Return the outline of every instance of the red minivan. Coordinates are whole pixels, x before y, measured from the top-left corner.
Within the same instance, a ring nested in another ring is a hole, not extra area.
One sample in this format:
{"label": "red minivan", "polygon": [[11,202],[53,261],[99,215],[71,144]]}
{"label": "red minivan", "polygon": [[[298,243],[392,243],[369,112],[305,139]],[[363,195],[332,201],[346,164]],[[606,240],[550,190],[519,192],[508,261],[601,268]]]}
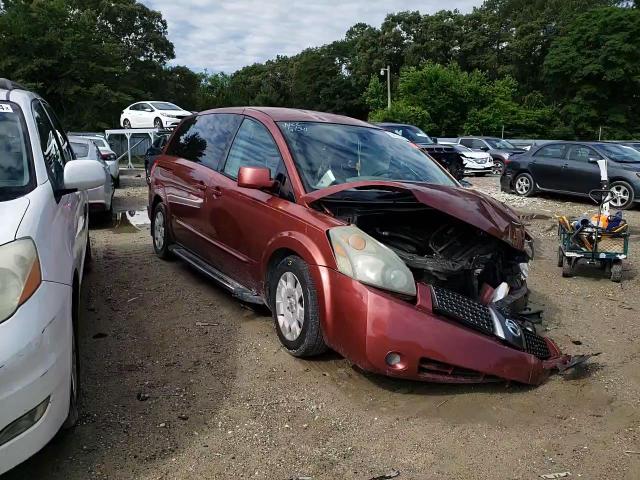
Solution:
{"label": "red minivan", "polygon": [[443,382],[468,383],[508,380],[531,384],[541,383],[554,369],[564,369],[580,360],[562,354],[552,341],[535,333],[535,328],[522,313],[529,297],[526,281],[532,250],[532,240],[514,213],[491,198],[461,186],[439,166],[405,142],[368,123],[337,115],[292,109],[255,107],[209,110],[183,120],[151,170],[149,204],[154,249],[159,257],[177,256],[222,285],[242,301],[268,305],[280,340],[289,353],[304,358],[332,348],[363,369],[396,377]]}

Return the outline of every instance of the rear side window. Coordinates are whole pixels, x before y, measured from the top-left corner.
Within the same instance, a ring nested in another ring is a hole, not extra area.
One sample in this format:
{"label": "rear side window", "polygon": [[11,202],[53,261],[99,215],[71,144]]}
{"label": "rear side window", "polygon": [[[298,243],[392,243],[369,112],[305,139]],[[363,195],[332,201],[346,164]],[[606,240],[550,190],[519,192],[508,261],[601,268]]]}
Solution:
{"label": "rear side window", "polygon": [[537,151],[534,155],[536,157],[546,157],[559,159],[563,159],[565,155],[567,147],[565,144],[555,144],[549,145],[543,147]]}
{"label": "rear side window", "polygon": [[596,151],[589,147],[581,145],[571,145],[568,149],[567,159],[573,161],[583,162],[587,162],[591,158],[601,159],[602,157]]}
{"label": "rear side window", "polygon": [[0,103],[0,196],[10,190],[22,190],[30,184],[31,173],[30,172],[30,159],[26,139],[25,130],[18,107],[8,103]]}
{"label": "rear side window", "polygon": [[244,166],[251,167],[266,167],[270,169],[272,178],[274,178],[279,165],[282,161],[279,150],[273,138],[264,125],[256,121],[246,118],[243,122],[237,134],[228,156],[223,172],[235,180],[237,178],[239,169]]}
{"label": "rear side window", "polygon": [[78,158],[83,158],[88,156],[89,150],[89,146],[86,144],[81,143],[71,142],[71,146],[74,152]]}
{"label": "rear side window", "polygon": [[202,164],[212,169],[217,169],[219,164],[224,159],[235,134],[242,120],[241,115],[231,114],[206,114],[187,119],[180,126],[167,150],[167,154]]}

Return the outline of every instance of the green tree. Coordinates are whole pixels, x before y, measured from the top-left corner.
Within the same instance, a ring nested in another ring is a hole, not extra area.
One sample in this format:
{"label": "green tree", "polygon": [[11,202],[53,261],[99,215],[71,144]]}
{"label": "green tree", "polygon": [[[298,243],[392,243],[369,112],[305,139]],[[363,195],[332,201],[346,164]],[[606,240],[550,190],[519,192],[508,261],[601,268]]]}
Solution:
{"label": "green tree", "polygon": [[87,2],[58,0],[39,1],[19,0],[4,0],[0,8],[0,75],[23,83],[39,92],[51,103],[62,118],[66,127],[72,129],[88,129],[109,128],[115,126],[121,109],[136,98],[152,94],[163,78],[165,61],[173,57],[173,46],[166,38],[166,25],[159,14],[132,0],[120,0]]}
{"label": "green tree", "polygon": [[549,93],[558,104],[564,121],[581,138],[594,138],[600,126],[605,126],[613,137],[626,137],[640,133],[640,113],[637,108],[640,89],[640,12],[636,9],[624,9],[611,7],[593,10],[577,17],[564,34],[555,40],[545,61],[544,70],[546,83]]}

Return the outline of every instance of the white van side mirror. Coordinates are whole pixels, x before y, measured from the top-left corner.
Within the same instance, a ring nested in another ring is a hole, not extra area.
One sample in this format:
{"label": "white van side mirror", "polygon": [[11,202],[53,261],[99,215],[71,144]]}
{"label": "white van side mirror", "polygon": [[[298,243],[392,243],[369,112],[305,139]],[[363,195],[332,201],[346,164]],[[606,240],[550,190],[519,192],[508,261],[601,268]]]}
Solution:
{"label": "white van side mirror", "polygon": [[98,161],[92,160],[81,160],[79,161],[71,161],[66,164],[64,170],[64,188],[68,190],[87,190],[99,187],[105,184],[106,178],[104,167]]}

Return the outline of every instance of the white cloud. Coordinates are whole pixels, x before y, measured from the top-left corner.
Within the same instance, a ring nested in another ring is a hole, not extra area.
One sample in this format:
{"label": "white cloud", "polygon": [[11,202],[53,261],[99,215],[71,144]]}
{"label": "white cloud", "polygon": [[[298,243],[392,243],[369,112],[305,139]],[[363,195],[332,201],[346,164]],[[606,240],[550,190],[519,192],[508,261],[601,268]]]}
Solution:
{"label": "white cloud", "polygon": [[267,60],[278,55],[293,55],[309,47],[319,46],[343,37],[347,29],[356,23],[363,22],[379,27],[387,13],[417,9],[423,13],[431,13],[443,9],[458,9],[464,12],[481,3],[481,0],[450,0],[446,2],[436,0],[316,0],[312,2],[279,0],[142,0],[146,5],[161,12],[168,23],[170,40],[175,44],[176,59],[173,63],[186,65],[196,70],[223,71],[230,73],[246,65]]}

